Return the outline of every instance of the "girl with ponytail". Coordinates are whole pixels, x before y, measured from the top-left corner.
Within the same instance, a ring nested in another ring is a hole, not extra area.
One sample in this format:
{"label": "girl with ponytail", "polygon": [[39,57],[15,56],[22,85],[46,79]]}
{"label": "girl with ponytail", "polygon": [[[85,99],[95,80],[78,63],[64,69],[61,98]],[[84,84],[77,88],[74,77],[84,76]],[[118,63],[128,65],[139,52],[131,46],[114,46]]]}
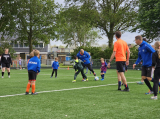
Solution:
{"label": "girl with ponytail", "polygon": [[159,82],[160,76],[160,42],[158,41],[156,42],[154,43],[156,44],[154,44],[156,52],[154,54],[153,52],[152,59],[152,67],[155,67],[154,76],[154,84],[153,88],[154,96],[151,97],[151,99],[156,100],[158,99],[157,96]]}

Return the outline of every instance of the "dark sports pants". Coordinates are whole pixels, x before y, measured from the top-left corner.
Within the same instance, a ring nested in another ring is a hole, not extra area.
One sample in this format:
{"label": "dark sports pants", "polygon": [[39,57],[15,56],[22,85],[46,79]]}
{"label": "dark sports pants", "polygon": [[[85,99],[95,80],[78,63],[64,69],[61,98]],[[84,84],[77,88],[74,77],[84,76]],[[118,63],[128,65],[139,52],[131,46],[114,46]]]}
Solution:
{"label": "dark sports pants", "polygon": [[79,70],[75,73],[74,77],[74,81],[76,79],[77,75],[81,72],[83,78],[87,79],[87,77],[84,72],[84,69],[80,70]]}
{"label": "dark sports pants", "polygon": [[53,77],[54,71],[55,73],[55,77],[57,77],[57,69],[53,69],[51,77],[52,75]]}
{"label": "dark sports pants", "polygon": [[155,68],[154,75],[154,84],[153,88],[154,96],[157,96],[158,89],[160,76],[160,68],[156,69]]}
{"label": "dark sports pants", "polygon": [[[94,72],[90,63],[88,64],[82,64],[83,66],[83,70],[86,66],[94,75]],[[84,78],[84,77],[83,76],[83,78]]]}

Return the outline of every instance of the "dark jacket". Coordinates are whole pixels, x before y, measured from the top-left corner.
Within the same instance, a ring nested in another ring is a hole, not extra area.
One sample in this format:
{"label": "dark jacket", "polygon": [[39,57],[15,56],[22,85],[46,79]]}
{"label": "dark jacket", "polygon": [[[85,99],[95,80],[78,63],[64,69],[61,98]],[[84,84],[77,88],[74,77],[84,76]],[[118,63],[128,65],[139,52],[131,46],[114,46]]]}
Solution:
{"label": "dark jacket", "polygon": [[76,61],[75,59],[74,66],[75,71],[78,70],[83,70],[83,64],[82,66],[83,62],[79,59],[77,59]]}
{"label": "dark jacket", "polygon": [[157,51],[153,53],[152,58],[152,66],[155,66],[155,68],[160,68],[160,60],[158,56],[158,52]]}

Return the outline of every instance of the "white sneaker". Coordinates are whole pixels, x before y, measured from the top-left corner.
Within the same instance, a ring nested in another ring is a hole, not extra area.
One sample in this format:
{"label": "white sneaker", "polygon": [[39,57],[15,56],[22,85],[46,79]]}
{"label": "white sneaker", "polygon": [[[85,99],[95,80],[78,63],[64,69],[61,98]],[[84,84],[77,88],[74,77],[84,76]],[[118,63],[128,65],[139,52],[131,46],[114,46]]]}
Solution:
{"label": "white sneaker", "polygon": [[2,78],[4,78],[3,75]]}
{"label": "white sneaker", "polygon": [[8,77],[10,78],[10,74]]}
{"label": "white sneaker", "polygon": [[156,96],[152,96],[151,99],[153,100],[157,100],[159,98]]}

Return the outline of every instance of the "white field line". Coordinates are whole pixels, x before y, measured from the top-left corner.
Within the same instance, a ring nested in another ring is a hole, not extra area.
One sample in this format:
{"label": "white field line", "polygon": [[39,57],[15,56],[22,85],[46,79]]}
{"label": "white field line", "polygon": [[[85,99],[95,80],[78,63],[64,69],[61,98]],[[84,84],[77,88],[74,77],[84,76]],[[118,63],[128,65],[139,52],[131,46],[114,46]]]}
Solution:
{"label": "white field line", "polygon": [[[113,85],[117,85],[117,82],[116,84],[112,84],[100,85],[94,86],[84,87],[74,88],[64,89],[56,90],[44,91],[36,92],[39,93],[48,93],[52,92],[65,91],[75,90],[80,89],[93,88],[98,87],[109,86]],[[7,97],[12,97],[16,96],[25,95],[25,93],[20,93],[22,94],[18,94],[6,95],[0,96],[0,98]],[[130,83],[136,83],[134,82],[127,82]]]}

